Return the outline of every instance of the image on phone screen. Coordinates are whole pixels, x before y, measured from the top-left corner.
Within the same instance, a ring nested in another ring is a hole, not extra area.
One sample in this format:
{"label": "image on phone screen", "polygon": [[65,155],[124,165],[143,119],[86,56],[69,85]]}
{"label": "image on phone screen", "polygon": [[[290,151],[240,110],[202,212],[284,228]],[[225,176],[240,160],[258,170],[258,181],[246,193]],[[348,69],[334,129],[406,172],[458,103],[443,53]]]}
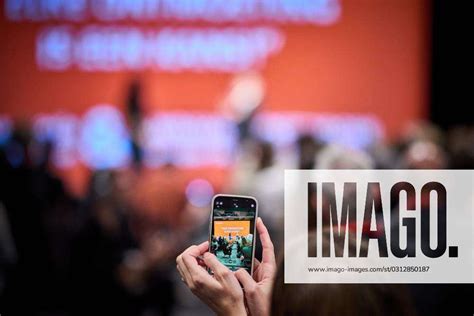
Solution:
{"label": "image on phone screen", "polygon": [[251,274],[254,254],[255,236],[255,222],[257,214],[257,203],[255,199],[251,197],[229,196],[218,195],[213,200],[211,219],[210,252],[216,255],[219,261],[233,271],[244,268]]}

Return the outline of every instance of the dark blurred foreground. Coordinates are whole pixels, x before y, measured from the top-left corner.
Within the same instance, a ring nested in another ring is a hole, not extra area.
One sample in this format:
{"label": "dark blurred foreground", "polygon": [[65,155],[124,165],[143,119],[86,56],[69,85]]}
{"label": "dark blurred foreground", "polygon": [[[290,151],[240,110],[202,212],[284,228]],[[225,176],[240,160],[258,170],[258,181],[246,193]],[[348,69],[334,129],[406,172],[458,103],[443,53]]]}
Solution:
{"label": "dark blurred foreground", "polygon": [[[27,125],[18,125],[0,152],[0,314],[5,315],[165,315],[210,314],[209,310],[185,289],[175,270],[175,256],[188,246],[208,238],[208,205],[198,208],[188,201],[184,191],[167,185],[167,181],[176,171],[173,166],[163,167],[162,179],[157,180],[157,203],[149,206],[147,200],[135,202],[129,193],[138,187],[141,178],[147,171],[135,166],[129,170],[102,170],[93,172],[89,182],[88,193],[82,200],[72,197],[50,167],[49,161],[52,145],[35,140]],[[252,195],[258,197],[261,215],[269,228],[277,249],[281,254],[283,210],[283,168],[318,169],[382,168],[437,169],[472,169],[474,165],[474,127],[458,127],[445,132],[427,124],[418,124],[408,129],[404,137],[391,144],[379,144],[361,151],[323,143],[307,135],[300,136],[291,153],[276,153],[271,144],[248,137],[242,140],[236,167],[230,174],[226,192]],[[473,285],[420,285],[411,285],[407,296],[419,315],[444,315],[449,313],[473,315]],[[141,208],[153,208],[153,217]]]}

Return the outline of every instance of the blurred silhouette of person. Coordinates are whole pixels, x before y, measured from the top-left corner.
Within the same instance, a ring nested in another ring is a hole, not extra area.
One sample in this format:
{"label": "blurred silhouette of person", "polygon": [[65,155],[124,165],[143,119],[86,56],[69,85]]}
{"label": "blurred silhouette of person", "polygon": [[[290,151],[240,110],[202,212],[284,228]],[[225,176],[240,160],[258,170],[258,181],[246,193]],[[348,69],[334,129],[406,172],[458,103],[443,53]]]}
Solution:
{"label": "blurred silhouette of person", "polygon": [[137,248],[138,244],[129,226],[128,216],[116,193],[115,173],[107,171],[97,171],[91,178],[89,193],[86,210],[89,212],[89,216],[73,242],[71,260],[71,311],[76,315],[93,314],[137,315],[140,310],[139,303],[134,295],[129,293],[124,285],[119,280],[119,268],[126,259],[125,254],[129,251]]}
{"label": "blurred silhouette of person", "polygon": [[375,165],[375,169],[391,169],[395,167],[398,159],[397,152],[396,148],[385,142],[386,141],[381,140],[371,145],[368,149],[370,153],[373,158]]}
{"label": "blurred silhouette of person", "polygon": [[[408,289],[405,285],[383,284],[284,284],[284,261],[280,258],[274,281],[273,289],[270,301],[271,315],[322,315],[326,316],[335,315],[416,315],[410,298]],[[331,245],[329,234],[323,234],[322,244]],[[310,243],[309,247],[316,247],[316,238],[309,237]],[[334,247],[344,249],[344,245],[339,243],[334,243]]]}
{"label": "blurred silhouette of person", "polygon": [[260,108],[262,107],[265,98],[266,88],[265,83],[261,75],[255,72],[246,72],[235,77],[231,83],[228,92],[219,106],[224,115],[234,121],[237,125],[239,136],[239,140],[243,142],[248,139],[253,137],[251,130],[252,122]]}
{"label": "blurred silhouette of person", "polygon": [[167,230],[156,226],[145,217],[137,219],[136,211],[131,207],[125,197],[125,191],[129,191],[132,182],[123,181],[117,172],[103,170],[95,173],[92,177],[86,211],[90,210],[90,216],[76,238],[73,247],[71,270],[72,285],[71,300],[71,309],[74,315],[89,312],[122,315],[139,315],[146,313],[161,315],[170,315],[175,303],[173,283],[170,279],[168,265],[175,253],[176,244]]}
{"label": "blurred silhouette of person", "polygon": [[443,147],[445,142],[445,136],[441,130],[436,126],[431,123],[422,121],[414,122],[407,125],[402,135],[396,142],[394,146],[400,154],[401,153],[405,152],[410,145],[415,142],[428,142],[433,143],[439,146]]}
{"label": "blurred silhouette of person", "polygon": [[451,129],[448,134],[448,144],[447,149],[449,153],[450,160],[449,161],[450,167],[454,169],[474,169],[474,126],[461,126]]}
{"label": "blurred silhouette of person", "polygon": [[17,260],[17,255],[16,250],[11,232],[9,221],[7,217],[6,211],[2,203],[0,201],[0,297],[1,299],[6,285],[6,279],[10,269],[16,264]]}
{"label": "blurred silhouette of person", "polygon": [[16,264],[9,269],[5,282],[5,287],[1,300],[3,312],[10,314],[23,314],[34,315],[57,308],[57,302],[58,272],[55,268],[58,264],[52,255],[56,249],[55,240],[48,223],[52,210],[58,208],[60,204],[68,204],[70,201],[62,185],[61,181],[50,172],[49,167],[50,153],[52,148],[50,144],[38,142],[33,136],[28,123],[22,122],[16,124],[10,138],[3,148],[0,182],[0,201],[4,207],[16,253]]}
{"label": "blurred silhouette of person", "polygon": [[315,160],[314,158],[317,154],[323,147],[323,144],[320,142],[315,140],[313,136],[308,134],[301,134],[296,141],[298,158],[297,169],[315,169]]}
{"label": "blurred silhouette of person", "polygon": [[[231,186],[230,190],[239,194],[248,195],[256,197],[259,203],[259,214],[266,222],[269,230],[273,236],[277,251],[281,250],[283,234],[284,182],[284,167],[276,161],[276,155],[273,145],[269,142],[253,139],[246,142],[243,148],[245,151],[243,156],[238,162],[232,178],[234,182]],[[261,248],[257,243],[256,248],[256,256],[260,257]]]}
{"label": "blurred silhouette of person", "polygon": [[[443,169],[449,166],[454,167],[465,167],[472,166],[468,157],[471,155],[474,146],[473,137],[465,130],[452,134],[447,145],[452,157],[449,157],[443,146],[445,142],[444,136],[440,130],[433,126],[420,124],[421,125],[413,129],[417,132],[412,132],[409,142],[406,143],[403,149],[400,153],[400,160],[399,164],[402,168],[417,169]],[[474,294],[474,285],[470,284],[412,284],[409,286],[414,299],[416,308],[420,315],[445,315],[451,313],[455,310],[459,314],[472,314],[474,310],[472,306],[471,299]],[[421,196],[419,203],[423,205],[429,200],[429,196]],[[415,247],[414,241],[407,241],[408,247]],[[455,148],[460,142],[459,152]]]}
{"label": "blurred silhouette of person", "polygon": [[126,114],[128,122],[130,127],[131,137],[132,155],[133,165],[138,169],[142,166],[143,158],[143,150],[141,146],[141,127],[144,115],[143,111],[142,94],[142,87],[139,80],[135,78],[131,83],[128,90],[128,94],[126,100]]}
{"label": "blurred silhouette of person", "polygon": [[431,141],[425,141],[420,140],[412,142],[407,148],[401,157],[401,167],[409,169],[442,169],[447,167],[448,162],[446,154],[443,148],[439,145]]}

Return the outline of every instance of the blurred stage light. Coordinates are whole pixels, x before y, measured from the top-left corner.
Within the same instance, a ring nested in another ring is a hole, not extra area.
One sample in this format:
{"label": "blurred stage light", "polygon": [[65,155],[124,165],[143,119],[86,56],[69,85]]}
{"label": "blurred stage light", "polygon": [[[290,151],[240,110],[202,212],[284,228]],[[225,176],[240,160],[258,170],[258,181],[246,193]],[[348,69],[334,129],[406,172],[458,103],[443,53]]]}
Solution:
{"label": "blurred stage light", "polygon": [[117,109],[110,105],[99,105],[90,109],[85,115],[80,126],[79,137],[79,150],[81,158],[85,163],[93,168],[97,169],[118,168],[126,166],[130,160],[131,154],[131,147],[128,133],[123,116]]}
{"label": "blurred stage light", "polygon": [[185,191],[187,199],[193,206],[198,207],[204,207],[208,205],[211,201],[214,194],[214,190],[210,182],[204,179],[195,179],[190,181],[187,186]]}

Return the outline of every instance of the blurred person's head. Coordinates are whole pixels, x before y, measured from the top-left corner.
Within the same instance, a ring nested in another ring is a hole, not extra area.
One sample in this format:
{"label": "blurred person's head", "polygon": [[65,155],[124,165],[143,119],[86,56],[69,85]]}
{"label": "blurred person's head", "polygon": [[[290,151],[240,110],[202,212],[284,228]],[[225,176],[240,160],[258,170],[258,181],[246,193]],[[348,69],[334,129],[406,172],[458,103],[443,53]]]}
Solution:
{"label": "blurred person's head", "polygon": [[94,217],[95,221],[101,228],[105,232],[110,235],[115,235],[119,233],[121,222],[121,217],[116,208],[113,201],[110,197],[99,197],[92,205],[93,219]]}
{"label": "blurred person's head", "polygon": [[4,150],[5,158],[9,166],[14,168],[26,166],[30,165],[29,147],[33,139],[32,134],[31,128],[29,123],[25,121],[19,121],[15,123],[15,124],[10,137],[6,143]]}
{"label": "blurred person's head", "polygon": [[117,175],[115,171],[107,170],[98,170],[92,174],[89,186],[88,206],[92,219],[106,232],[113,235],[119,232],[120,226],[123,221],[126,214],[122,213],[121,197],[118,190],[117,181]]}
{"label": "blurred person's head", "polygon": [[474,126],[466,127],[457,127],[452,129],[448,134],[447,147],[450,157],[450,167],[456,169],[474,169]]}
{"label": "blurred person's head", "polygon": [[398,156],[394,148],[388,144],[384,142],[379,142],[370,147],[369,151],[371,156],[373,157],[374,163],[376,169],[390,169],[396,166]]}
{"label": "blurred person's head", "polygon": [[435,125],[431,123],[427,122],[413,122],[407,126],[402,137],[402,139],[408,143],[416,141],[430,141],[441,145],[444,141],[444,135],[442,131]]}
{"label": "blurred person's head", "polygon": [[242,156],[240,160],[247,165],[246,168],[249,169],[249,168],[255,171],[262,170],[273,165],[275,160],[275,154],[273,146],[270,142],[265,141],[255,138],[249,138],[242,143]]}
{"label": "blurred person's head", "polygon": [[416,142],[430,142],[438,145],[443,146],[445,141],[443,132],[439,128],[433,124],[428,122],[420,121],[412,122],[406,126],[400,138],[397,142],[395,147],[399,153],[403,153],[407,150],[409,146]]}
{"label": "blurred person's head", "polygon": [[264,100],[266,92],[266,86],[263,78],[259,73],[251,71],[237,75],[232,81],[225,97],[221,105],[224,114],[235,120],[237,123],[245,120],[253,114],[262,104]]}
{"label": "blurred person's head", "polygon": [[28,167],[37,169],[46,170],[49,168],[54,148],[54,144],[52,140],[47,138],[43,139],[40,139],[34,135],[33,131],[29,122],[27,121],[17,121],[15,124],[10,137],[5,144],[4,154],[8,164],[12,167]]}
{"label": "blurred person's head", "polygon": [[365,152],[353,149],[346,148],[339,145],[332,144],[325,147],[316,155],[316,159],[315,163],[317,169],[370,169],[374,167],[374,163],[371,157]]}
{"label": "blurred person's head", "polygon": [[[284,262],[280,259],[275,278],[271,299],[271,315],[277,316],[282,315],[320,315],[324,316],[335,315],[397,315],[414,315],[412,303],[408,297],[407,289],[404,285],[382,284],[284,284]],[[331,245],[327,234],[323,234],[322,243]],[[310,242],[309,247],[316,247],[316,238],[309,238]],[[339,243],[334,243],[334,247],[344,250],[344,245]],[[309,234],[314,236],[314,232]]]}
{"label": "blurred person's head", "polygon": [[296,143],[298,150],[298,169],[314,169],[314,158],[323,145],[314,139],[311,135],[307,134],[303,134],[298,138]]}
{"label": "blurred person's head", "polygon": [[272,166],[274,162],[274,150],[272,144],[268,142],[259,142],[257,145],[258,168],[259,169],[261,170],[266,168]]}
{"label": "blurred person's head", "polygon": [[[364,315],[398,315],[412,315],[411,307],[407,300],[404,287],[400,285],[384,284],[288,284],[274,289],[271,304],[272,311],[271,315]],[[283,283],[283,274],[279,268],[275,281],[277,285]]]}
{"label": "blurred person's head", "polygon": [[224,115],[231,119],[236,123],[240,141],[242,142],[254,136],[252,129],[252,122],[257,113],[262,106],[264,102],[266,91],[265,83],[263,78],[258,72],[250,71],[238,75],[233,79],[225,96],[220,103],[220,108]]}
{"label": "blurred person's head", "polygon": [[97,170],[92,173],[89,184],[89,198],[93,199],[93,200],[112,195],[114,190],[115,182],[115,175],[113,171],[107,170]]}
{"label": "blurred person's head", "polygon": [[39,141],[35,139],[30,143],[29,150],[29,154],[31,161],[32,165],[39,168],[44,170],[48,169],[53,150],[53,143],[50,141]]}
{"label": "blurred person's head", "polygon": [[401,167],[409,169],[441,169],[447,167],[447,158],[445,153],[441,146],[431,141],[417,141],[410,144],[402,156],[402,160]]}

